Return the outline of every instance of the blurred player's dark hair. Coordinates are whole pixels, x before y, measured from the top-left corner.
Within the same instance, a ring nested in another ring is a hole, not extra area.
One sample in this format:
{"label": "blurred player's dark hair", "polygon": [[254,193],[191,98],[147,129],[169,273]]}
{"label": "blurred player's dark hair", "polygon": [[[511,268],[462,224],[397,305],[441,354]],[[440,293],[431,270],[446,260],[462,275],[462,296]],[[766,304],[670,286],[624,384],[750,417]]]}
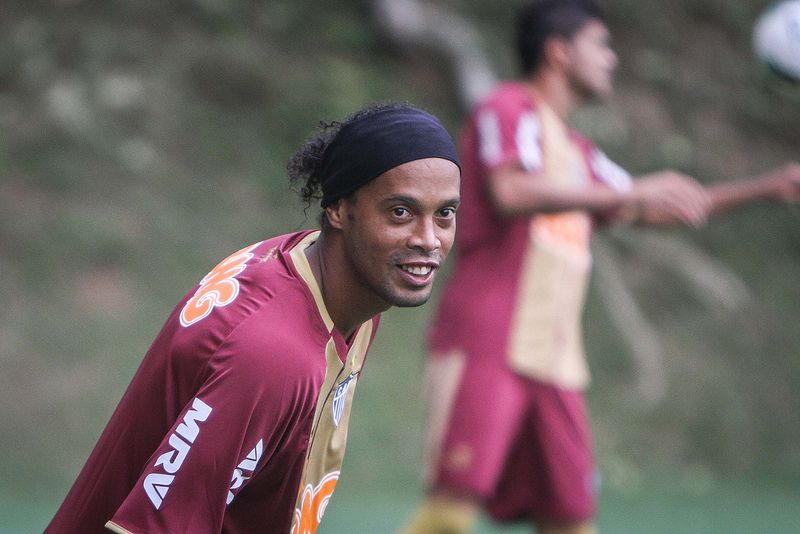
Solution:
{"label": "blurred player's dark hair", "polygon": [[569,40],[588,22],[595,19],[605,22],[605,14],[601,3],[596,0],[533,0],[524,5],[520,10],[517,17],[516,36],[516,45],[523,74],[527,75],[535,71],[542,64],[544,45],[548,38],[555,35]]}
{"label": "blurred player's dark hair", "polygon": [[[298,187],[301,198],[306,204],[307,210],[313,202],[321,199],[323,195],[321,170],[324,152],[343,126],[347,124],[385,109],[405,107],[401,104],[395,103],[372,103],[342,121],[320,122],[318,134],[304,143],[290,159],[287,164],[288,176],[292,185]],[[322,212],[319,223],[325,229],[327,219]]]}

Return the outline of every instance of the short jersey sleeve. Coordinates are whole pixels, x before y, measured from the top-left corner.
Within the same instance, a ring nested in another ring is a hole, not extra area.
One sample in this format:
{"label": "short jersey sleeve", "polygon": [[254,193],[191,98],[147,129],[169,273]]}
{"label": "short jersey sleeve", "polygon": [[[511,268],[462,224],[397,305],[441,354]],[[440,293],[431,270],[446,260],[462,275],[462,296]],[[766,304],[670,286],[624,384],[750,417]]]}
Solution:
{"label": "short jersey sleeve", "polygon": [[633,183],[631,175],[623,168],[608,157],[603,151],[596,147],[592,146],[589,152],[589,164],[595,180],[606,185],[611,188],[622,192],[631,190]]}
{"label": "short jersey sleeve", "polygon": [[541,125],[539,118],[531,106],[530,101],[517,94],[507,94],[509,91],[501,91],[477,109],[473,118],[477,141],[477,146],[480,162],[485,169],[490,170],[507,163],[517,161],[525,170],[532,171],[540,170],[542,166]]}
{"label": "short jersey sleeve", "polygon": [[[303,454],[313,416],[318,391],[324,375],[302,357],[291,357],[291,350],[278,349],[274,344],[267,349],[260,339],[228,341],[212,359],[210,373],[195,395],[187,404],[146,464],[138,481],[107,526],[118,532],[146,533],[167,532],[174,533],[221,532],[228,508],[236,498],[273,458],[287,458],[286,449],[293,447]],[[291,472],[291,462],[275,461],[269,469],[270,476],[284,480],[288,487],[298,484],[300,473]],[[295,496],[290,495],[284,507],[288,519]],[[262,508],[267,509],[274,503],[267,503]],[[253,517],[254,521],[269,519]]]}

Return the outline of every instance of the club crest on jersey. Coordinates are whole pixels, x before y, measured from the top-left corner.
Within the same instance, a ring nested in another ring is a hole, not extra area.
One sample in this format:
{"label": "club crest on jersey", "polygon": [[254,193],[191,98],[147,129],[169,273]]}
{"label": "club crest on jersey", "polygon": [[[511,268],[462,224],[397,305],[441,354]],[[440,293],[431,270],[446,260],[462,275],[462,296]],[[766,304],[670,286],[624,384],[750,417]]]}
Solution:
{"label": "club crest on jersey", "polygon": [[353,380],[357,377],[358,373],[352,373],[340,383],[336,387],[333,397],[332,408],[332,412],[334,425],[338,427],[346,405],[347,395]]}

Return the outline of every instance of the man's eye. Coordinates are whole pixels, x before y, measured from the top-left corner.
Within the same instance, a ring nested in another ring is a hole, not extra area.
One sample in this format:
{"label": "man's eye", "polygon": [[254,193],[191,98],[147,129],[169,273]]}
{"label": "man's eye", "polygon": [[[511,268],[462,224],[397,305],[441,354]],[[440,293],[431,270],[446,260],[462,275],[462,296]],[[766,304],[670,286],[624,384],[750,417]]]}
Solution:
{"label": "man's eye", "polygon": [[446,218],[450,218],[454,216],[455,214],[455,209],[453,208],[444,208],[438,213],[440,213],[440,217]]}
{"label": "man's eye", "polygon": [[406,208],[400,207],[396,207],[391,209],[394,216],[399,217],[406,217],[409,213],[409,212]]}

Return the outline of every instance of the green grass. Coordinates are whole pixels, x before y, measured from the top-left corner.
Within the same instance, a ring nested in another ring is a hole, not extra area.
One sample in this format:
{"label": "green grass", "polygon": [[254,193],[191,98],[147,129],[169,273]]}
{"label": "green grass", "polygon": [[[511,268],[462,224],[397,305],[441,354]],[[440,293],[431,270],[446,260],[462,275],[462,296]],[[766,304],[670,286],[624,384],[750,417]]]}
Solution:
{"label": "green grass", "polygon": [[[605,492],[602,498],[599,525],[602,532],[617,534],[705,534],[800,533],[800,488],[776,485],[738,482],[719,486],[701,493],[686,492],[656,482],[634,493]],[[362,488],[350,488],[343,479],[320,528],[320,534],[378,534],[395,532],[412,513],[420,493],[413,489],[378,492],[364,492]],[[39,502],[22,501],[4,495],[0,499],[0,534],[32,534],[41,532],[58,504],[58,499]],[[525,525],[499,527],[482,518],[475,534],[520,534],[532,531]]]}
{"label": "green grass", "polygon": [[[727,487],[719,487],[701,495],[681,492],[669,487],[654,485],[635,494],[623,494],[607,490],[601,498],[599,525],[601,532],[615,534],[707,534],[800,533],[800,488],[737,483]],[[343,486],[341,494],[335,496],[320,529],[320,534],[373,533],[394,533],[413,512],[416,496],[412,494],[373,494],[368,497],[348,492]],[[531,533],[531,528],[524,524],[500,526],[482,518],[474,534],[514,534]]]}

